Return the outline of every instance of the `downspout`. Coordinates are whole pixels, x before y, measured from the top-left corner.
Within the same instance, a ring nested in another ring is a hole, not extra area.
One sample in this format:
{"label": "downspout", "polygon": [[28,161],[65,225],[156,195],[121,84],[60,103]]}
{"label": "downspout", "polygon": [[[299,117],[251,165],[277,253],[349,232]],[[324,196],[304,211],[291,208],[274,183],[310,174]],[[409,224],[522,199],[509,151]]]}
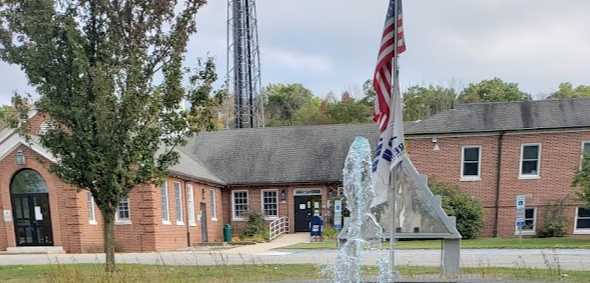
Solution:
{"label": "downspout", "polygon": [[497,172],[496,177],[495,203],[495,214],[494,223],[493,236],[498,238],[499,222],[499,214],[500,200],[501,178],[502,161],[503,141],[505,131],[500,131],[499,134],[497,144],[497,158],[496,163],[497,161],[496,168]]}

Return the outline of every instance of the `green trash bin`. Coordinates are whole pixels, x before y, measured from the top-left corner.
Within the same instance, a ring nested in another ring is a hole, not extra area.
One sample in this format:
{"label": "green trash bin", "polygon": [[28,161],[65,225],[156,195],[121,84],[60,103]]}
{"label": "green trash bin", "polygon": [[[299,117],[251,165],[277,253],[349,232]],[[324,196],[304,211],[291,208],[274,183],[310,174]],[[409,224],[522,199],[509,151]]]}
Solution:
{"label": "green trash bin", "polygon": [[229,224],[225,224],[224,227],[223,232],[223,236],[224,242],[230,243],[232,240],[232,226]]}

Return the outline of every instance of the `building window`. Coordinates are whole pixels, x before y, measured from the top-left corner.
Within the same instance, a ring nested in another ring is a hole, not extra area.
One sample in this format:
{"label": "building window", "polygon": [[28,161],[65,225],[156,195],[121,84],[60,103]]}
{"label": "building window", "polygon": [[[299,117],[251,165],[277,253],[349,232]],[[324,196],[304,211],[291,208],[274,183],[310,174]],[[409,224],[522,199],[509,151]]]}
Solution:
{"label": "building window", "polygon": [[540,176],[540,162],[541,144],[523,144],[521,148],[520,176],[520,178],[536,178]]}
{"label": "building window", "polygon": [[195,215],[195,209],[194,194],[194,190],[192,184],[187,184],[187,203],[188,217],[189,225],[194,226],[196,226]]}
{"label": "building window", "polygon": [[17,165],[25,165],[25,158],[24,154],[22,150],[18,150],[16,153],[15,160]]}
{"label": "building window", "polygon": [[235,220],[243,220],[247,217],[248,209],[249,209],[248,202],[248,191],[233,191],[232,194],[232,218]]}
{"label": "building window", "polygon": [[210,204],[211,210],[211,215],[212,221],[217,221],[217,212],[216,197],[216,193],[214,189],[210,189],[212,190],[209,190],[210,194],[210,198],[211,206]]}
{"label": "building window", "polygon": [[519,230],[516,226],[517,235],[519,231],[525,234],[534,234],[536,229],[536,208],[525,208],[525,213],[524,217],[525,225]]}
{"label": "building window", "polygon": [[580,169],[583,164],[584,158],[586,156],[590,156],[590,141],[586,141],[582,142],[582,151],[581,156]]}
{"label": "building window", "polygon": [[97,224],[96,219],[95,206],[95,202],[91,192],[87,192],[87,202],[88,214],[88,218],[89,224],[93,224],[93,225]]}
{"label": "building window", "polygon": [[178,225],[182,225],[184,224],[183,220],[184,218],[182,204],[182,188],[180,183],[178,182],[174,182],[175,200],[176,220],[176,224]]}
{"label": "building window", "polygon": [[130,215],[129,198],[127,197],[120,201],[118,206],[116,215],[116,219],[115,219],[117,224],[130,224],[131,222]]}
{"label": "building window", "polygon": [[464,180],[480,180],[481,158],[481,146],[464,146],[462,149],[462,158],[461,179]]}
{"label": "building window", "polygon": [[584,208],[580,207],[576,209],[575,228],[575,233],[582,234],[590,234],[590,208]]}
{"label": "building window", "polygon": [[278,191],[276,190],[262,190],[262,207],[263,213],[265,218],[274,218],[278,217]]}
{"label": "building window", "polygon": [[170,224],[169,213],[169,202],[168,185],[166,180],[162,185],[161,188],[161,209],[162,223],[165,224]]}

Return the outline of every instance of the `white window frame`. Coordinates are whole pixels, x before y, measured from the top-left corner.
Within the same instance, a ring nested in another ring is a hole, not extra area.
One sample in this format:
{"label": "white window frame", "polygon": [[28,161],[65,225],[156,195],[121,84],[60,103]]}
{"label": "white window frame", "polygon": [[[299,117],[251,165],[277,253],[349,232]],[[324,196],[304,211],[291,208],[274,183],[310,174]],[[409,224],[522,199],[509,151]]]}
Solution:
{"label": "white window frame", "polygon": [[217,198],[217,194],[215,189],[210,189],[209,191],[211,206],[210,204],[211,212],[211,221],[216,222],[218,221],[217,214],[217,202],[216,204]]}
{"label": "white window frame", "polygon": [[88,220],[90,225],[95,225],[97,224],[96,215],[96,207],[93,195],[92,196],[92,192],[88,191],[86,192],[87,196],[88,216]]}
{"label": "white window frame", "polygon": [[518,227],[517,227],[515,222],[515,235],[535,235],[536,233],[536,229],[537,211],[538,211],[536,207],[525,207],[525,221],[527,220],[526,215],[526,209],[533,209],[533,225],[532,229],[529,229],[520,231]]}
{"label": "white window frame", "polygon": [[[115,224],[120,225],[127,225],[132,224],[131,219],[131,208],[130,204],[129,197],[126,197],[119,202],[115,215]],[[125,202],[127,203],[128,213],[128,218],[122,219],[119,217],[119,213],[120,205],[121,202]]]}
{"label": "white window frame", "polygon": [[584,151],[585,147],[586,144],[590,144],[590,140],[585,140],[587,141],[582,141],[581,145],[580,162],[579,168],[581,169],[583,164],[583,161],[585,153]]}
{"label": "white window frame", "polygon": [[194,189],[192,184],[188,184],[186,185],[187,189],[187,194],[186,198],[187,202],[188,217],[188,221],[190,226],[196,226],[195,202],[194,193]]}
{"label": "white window frame", "polygon": [[[576,207],[575,211],[574,209],[575,214],[574,221],[574,229],[573,234],[582,234],[586,235],[590,234],[590,228],[584,228],[578,229],[577,224],[579,217],[578,218],[579,213],[578,213],[580,208],[584,208],[582,207]],[[584,217],[584,219],[588,218],[589,217]]]}
{"label": "white window frame", "polygon": [[[166,225],[170,225],[171,224],[170,219],[169,198],[169,194],[168,181],[166,180],[162,185],[160,188],[161,198],[161,205],[160,203],[161,207],[163,202],[165,205],[165,211],[163,208],[162,211],[161,216],[162,220],[162,224]],[[163,216],[165,215],[166,217]]]}
{"label": "white window frame", "polygon": [[[480,181],[481,179],[481,174],[482,152],[482,146],[478,145],[466,145],[461,147],[461,154],[460,175],[460,181]],[[478,151],[478,175],[474,176],[465,176],[464,174],[465,154],[465,150],[468,149],[472,149],[477,147]]]}
{"label": "white window frame", "polygon": [[244,192],[246,193],[246,204],[249,211],[250,206],[249,201],[249,191],[247,190],[234,190],[232,191],[231,192],[231,200],[232,208],[231,206],[232,216],[232,221],[244,221],[248,220],[244,217],[237,217],[235,213],[235,193]]}
{"label": "white window frame", "polygon": [[[264,189],[266,190],[261,190],[260,196],[261,198],[261,209],[264,219],[269,220],[271,220],[279,218],[279,190],[277,189]],[[275,192],[276,194],[276,203],[277,209],[276,207],[277,213],[277,215],[272,216],[267,216],[266,213],[265,208],[264,204],[265,206],[264,200],[265,202],[264,193],[267,192]]]}
{"label": "white window frame", "polygon": [[184,212],[183,205],[182,190],[182,186],[181,182],[175,181],[173,183],[174,188],[175,200],[175,211],[176,225],[184,225]]}
{"label": "white window frame", "polygon": [[[524,143],[526,144],[521,144],[520,156],[519,167],[519,179],[539,179],[541,175],[541,164],[542,148],[542,144],[540,143]],[[537,174],[522,174],[523,165],[524,159],[523,161],[524,153],[524,148],[528,146],[538,146],[537,170]]]}

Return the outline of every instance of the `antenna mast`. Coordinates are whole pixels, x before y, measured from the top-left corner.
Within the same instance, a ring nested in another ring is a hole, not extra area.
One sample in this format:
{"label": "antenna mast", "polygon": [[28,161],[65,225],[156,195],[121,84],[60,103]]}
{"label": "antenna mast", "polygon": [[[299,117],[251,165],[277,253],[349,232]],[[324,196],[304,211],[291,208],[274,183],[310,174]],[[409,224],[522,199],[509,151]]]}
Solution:
{"label": "antenna mast", "polygon": [[264,98],[261,92],[261,71],[259,41],[257,27],[257,20],[255,0],[228,0],[227,13],[228,18],[227,25],[227,81],[228,93],[234,96],[234,106],[235,128],[247,128],[264,127]]}

